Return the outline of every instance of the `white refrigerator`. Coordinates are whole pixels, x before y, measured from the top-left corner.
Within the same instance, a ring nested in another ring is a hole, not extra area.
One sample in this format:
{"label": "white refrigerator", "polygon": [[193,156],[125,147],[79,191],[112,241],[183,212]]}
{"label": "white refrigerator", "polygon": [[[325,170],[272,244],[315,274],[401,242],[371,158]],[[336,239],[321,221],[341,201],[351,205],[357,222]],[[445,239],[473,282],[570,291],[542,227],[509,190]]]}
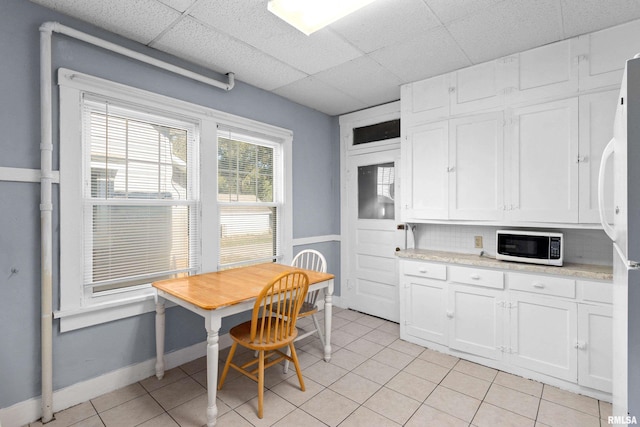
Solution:
{"label": "white refrigerator", "polygon": [[[627,61],[617,106],[613,137],[603,153],[599,177],[599,194],[600,216],[604,230],[613,242],[613,268],[614,282],[613,286],[614,306],[613,331],[613,397],[614,415],[623,417],[634,416],[640,420],[640,165],[640,58],[635,58]],[[605,212],[611,208],[604,203],[604,180],[606,168],[613,167],[614,186],[613,219],[610,225],[605,217]]]}

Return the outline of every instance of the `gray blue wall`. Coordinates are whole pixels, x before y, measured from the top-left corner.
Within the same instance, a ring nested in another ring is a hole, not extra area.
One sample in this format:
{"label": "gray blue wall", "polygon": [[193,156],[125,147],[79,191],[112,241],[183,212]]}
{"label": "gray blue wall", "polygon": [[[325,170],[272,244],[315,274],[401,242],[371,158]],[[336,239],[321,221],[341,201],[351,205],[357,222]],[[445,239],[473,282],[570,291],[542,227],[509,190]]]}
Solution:
{"label": "gray blue wall", "polygon": [[[54,69],[64,67],[263,122],[293,130],[293,194],[293,238],[340,234],[338,120],[241,82],[230,92],[225,92],[119,56],[60,35],[55,35],[53,46]],[[40,261],[39,184],[0,181],[0,409],[40,395]],[[39,141],[39,26],[46,21],[55,21],[210,76],[219,77],[208,71],[23,0],[1,0],[0,8],[0,167],[38,169],[40,164]],[[54,388],[58,389],[154,357],[154,315],[148,314],[61,334],[56,320],[54,324]],[[169,352],[205,340],[203,320],[180,308],[167,309],[166,351]],[[59,234],[57,190],[54,186],[54,309],[58,309],[59,279]],[[330,272],[339,273],[339,242],[312,245],[327,254]],[[58,164],[58,140],[54,137],[54,169]],[[54,112],[54,135],[57,135],[57,107]],[[224,333],[236,320],[223,323]],[[53,102],[57,106],[57,92]]]}

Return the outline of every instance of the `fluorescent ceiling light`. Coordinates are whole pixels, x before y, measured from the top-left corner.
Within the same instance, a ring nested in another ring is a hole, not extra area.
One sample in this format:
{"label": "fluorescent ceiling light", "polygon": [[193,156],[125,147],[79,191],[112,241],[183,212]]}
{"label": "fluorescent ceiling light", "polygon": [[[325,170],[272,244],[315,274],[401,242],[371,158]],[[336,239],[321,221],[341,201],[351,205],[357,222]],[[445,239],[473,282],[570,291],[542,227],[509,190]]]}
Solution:
{"label": "fluorescent ceiling light", "polygon": [[376,0],[269,0],[268,5],[269,11],[307,35],[308,35],[367,5]]}

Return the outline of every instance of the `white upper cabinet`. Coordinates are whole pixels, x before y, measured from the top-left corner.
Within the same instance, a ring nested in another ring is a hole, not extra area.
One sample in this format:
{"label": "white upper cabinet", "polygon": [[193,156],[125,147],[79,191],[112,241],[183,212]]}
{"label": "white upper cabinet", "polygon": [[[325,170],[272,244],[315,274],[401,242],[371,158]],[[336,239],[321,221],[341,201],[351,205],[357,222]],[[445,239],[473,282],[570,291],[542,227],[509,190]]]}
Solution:
{"label": "white upper cabinet", "polygon": [[636,54],[640,53],[640,19],[628,23],[579,37],[579,79],[580,83],[579,87],[580,91],[615,85],[620,85],[626,61],[633,58]]}
{"label": "white upper cabinet", "polygon": [[[640,52],[640,19],[590,34],[549,44],[403,86],[401,96],[403,139],[404,195],[404,221],[457,220],[529,225],[544,223],[559,227],[565,224],[584,224],[590,228],[599,223],[597,194],[599,165],[603,149],[611,138],[617,98],[625,62]],[[612,189],[611,168],[607,168],[605,188]],[[612,191],[606,191],[605,196],[611,198]]]}
{"label": "white upper cabinet", "polygon": [[420,126],[410,127],[403,138],[401,147],[403,184],[402,203],[403,221],[409,221],[417,219],[448,219],[448,181],[449,177],[448,154],[448,121],[443,121]]}
{"label": "white upper cabinet", "polygon": [[401,86],[401,103],[402,119],[412,123],[423,123],[448,117],[450,113],[449,108],[449,75],[446,74]]}
{"label": "white upper cabinet", "polygon": [[509,219],[513,221],[577,223],[578,216],[578,98],[562,100],[513,109],[509,146],[511,197],[506,211]]}
{"label": "white upper cabinet", "polygon": [[453,219],[476,220],[497,220],[502,218],[503,212],[503,167],[504,149],[503,145],[504,123],[504,117],[502,112],[496,112],[464,117],[450,120],[449,125],[449,218]]}
{"label": "white upper cabinet", "polygon": [[[580,96],[579,143],[579,222],[584,223],[600,223],[598,207],[598,182],[600,162],[604,148],[613,136],[613,123],[616,111],[619,90],[613,90]],[[611,208],[613,204],[613,168],[609,165],[605,179],[605,206],[610,207],[606,214],[609,222],[613,223],[613,212]]]}
{"label": "white upper cabinet", "polygon": [[526,51],[503,59],[504,65],[510,69],[507,74],[507,102],[512,104],[547,98],[562,95],[572,95],[578,91],[578,56],[576,50],[576,39],[558,42]]}
{"label": "white upper cabinet", "polygon": [[458,70],[450,74],[451,78],[451,86],[450,90],[451,102],[450,107],[451,115],[465,114],[493,108],[502,107],[504,94],[502,83],[504,80],[501,68],[502,62],[496,60],[487,62],[470,67]]}

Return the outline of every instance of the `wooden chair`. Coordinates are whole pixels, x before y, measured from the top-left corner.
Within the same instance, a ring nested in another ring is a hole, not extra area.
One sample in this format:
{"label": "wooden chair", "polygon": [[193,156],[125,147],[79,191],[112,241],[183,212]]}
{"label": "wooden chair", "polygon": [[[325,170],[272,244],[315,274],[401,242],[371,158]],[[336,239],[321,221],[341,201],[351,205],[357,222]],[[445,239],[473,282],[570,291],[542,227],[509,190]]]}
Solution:
{"label": "wooden chair", "polygon": [[[298,319],[311,316],[314,325],[314,329],[304,330],[303,333],[299,333],[294,341],[298,341],[302,339],[317,333],[324,348],[325,340],[316,315],[318,311],[317,300],[319,294],[319,290],[308,292],[298,315]],[[302,251],[295,256],[291,265],[299,268],[318,271],[327,273],[327,263],[325,258],[320,252],[310,249]],[[284,373],[288,372],[289,362],[285,361]]]}
{"label": "wooden chair", "polygon": [[[284,360],[294,362],[301,390],[305,392],[305,387],[293,341],[297,335],[296,322],[300,308],[308,291],[309,281],[308,276],[299,270],[279,275],[266,285],[257,298],[253,310],[251,320],[238,325],[231,329],[229,333],[233,342],[219,382],[218,389],[222,388],[230,366],[258,383],[258,417],[263,419],[264,370]],[[232,360],[238,344],[247,348],[258,352],[258,358],[239,366],[235,365]],[[287,346],[289,355],[278,350]],[[273,316],[274,312],[283,313],[283,316]],[[259,366],[251,370],[247,369],[256,364]],[[271,360],[273,356],[277,357]]]}

